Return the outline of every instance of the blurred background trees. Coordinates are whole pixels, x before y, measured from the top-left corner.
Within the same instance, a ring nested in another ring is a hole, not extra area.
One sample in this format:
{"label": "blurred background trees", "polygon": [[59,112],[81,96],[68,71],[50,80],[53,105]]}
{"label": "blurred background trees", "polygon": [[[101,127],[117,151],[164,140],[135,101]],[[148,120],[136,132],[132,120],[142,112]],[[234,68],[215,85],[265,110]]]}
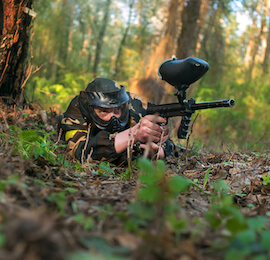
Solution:
{"label": "blurred background trees", "polygon": [[63,112],[71,98],[85,88],[88,82],[96,76],[108,77],[118,81],[129,89],[132,85],[135,91],[146,87],[152,91],[140,91],[151,94],[144,99],[152,99],[154,94],[174,100],[171,94],[175,91],[171,86],[167,86],[158,78],[157,71],[159,64],[164,60],[174,55],[180,59],[189,56],[195,56],[205,60],[210,64],[210,71],[187,91],[189,95],[195,97],[197,101],[203,101],[235,97],[236,105],[233,109],[220,109],[201,111],[195,124],[193,136],[202,143],[216,145],[229,144],[245,147],[266,147],[270,140],[268,130],[270,126],[269,113],[270,108],[269,87],[270,25],[269,0],[90,0],[62,0],[35,0],[33,6],[37,15],[34,21],[32,50],[33,54],[31,61],[32,67],[42,67],[26,84],[27,97],[29,102],[38,102],[44,107],[54,106],[59,112]]}

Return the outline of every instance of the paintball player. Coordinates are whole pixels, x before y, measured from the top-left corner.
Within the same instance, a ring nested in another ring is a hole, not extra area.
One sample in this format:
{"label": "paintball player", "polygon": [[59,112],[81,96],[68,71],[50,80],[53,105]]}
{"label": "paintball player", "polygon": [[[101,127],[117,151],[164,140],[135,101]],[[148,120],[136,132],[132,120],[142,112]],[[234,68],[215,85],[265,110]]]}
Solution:
{"label": "paintball player", "polygon": [[[132,143],[144,150],[149,142],[151,152],[148,157],[157,156],[162,159],[171,155],[174,148],[173,142],[168,140],[169,130],[164,130],[161,124],[166,124],[166,119],[155,115],[149,115],[143,116],[145,111],[140,100],[131,97],[131,94],[125,91],[125,87],[120,85],[112,80],[105,78],[97,78],[89,83],[85,91],[81,91],[80,94],[73,99],[60,120],[60,129],[62,129],[65,139],[68,143],[67,148],[68,156],[79,160],[90,159],[99,161],[104,160],[111,162],[117,165],[127,161],[127,147]],[[130,148],[135,154],[137,149]]]}

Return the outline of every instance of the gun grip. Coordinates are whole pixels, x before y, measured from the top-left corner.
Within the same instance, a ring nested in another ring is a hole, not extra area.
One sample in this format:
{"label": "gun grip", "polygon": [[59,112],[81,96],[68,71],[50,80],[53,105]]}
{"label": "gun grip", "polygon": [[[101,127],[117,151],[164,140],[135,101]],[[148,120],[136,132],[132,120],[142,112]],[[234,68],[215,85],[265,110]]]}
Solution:
{"label": "gun grip", "polygon": [[179,139],[185,139],[187,138],[188,130],[190,125],[191,117],[192,113],[188,113],[182,116],[182,118],[181,123],[178,129],[177,135]]}

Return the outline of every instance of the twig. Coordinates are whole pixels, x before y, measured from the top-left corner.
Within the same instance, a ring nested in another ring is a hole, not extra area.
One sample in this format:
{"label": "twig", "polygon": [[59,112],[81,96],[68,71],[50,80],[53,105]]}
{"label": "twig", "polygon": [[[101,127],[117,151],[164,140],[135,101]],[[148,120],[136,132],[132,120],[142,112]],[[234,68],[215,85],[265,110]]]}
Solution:
{"label": "twig", "polygon": [[91,147],[90,152],[87,157],[87,163],[90,170],[90,167],[89,162],[92,156],[93,152],[93,147]]}
{"label": "twig", "polygon": [[125,183],[129,183],[127,181],[123,181],[118,180],[114,181],[103,181],[99,184],[116,184]]}
{"label": "twig", "polygon": [[4,120],[5,126],[6,124],[7,129],[9,129],[9,126],[6,119],[4,112],[0,106],[0,111]]}
{"label": "twig", "polygon": [[[7,128],[8,134],[10,130],[9,131],[9,126],[6,119],[4,112],[0,106],[0,111],[4,120],[5,124]],[[8,143],[8,138],[6,138],[5,143],[5,151],[7,151],[9,146]]]}
{"label": "twig", "polygon": [[[160,142],[159,144],[159,148],[157,154],[157,160],[156,158],[157,162],[159,158],[159,154],[162,148],[162,143],[164,142]],[[163,130],[161,135],[161,139],[162,141],[165,131],[166,130]]]}
{"label": "twig", "polygon": [[142,120],[140,120],[138,127],[134,133],[133,136],[131,146],[132,148],[134,146],[135,138],[140,127],[142,122]]}
{"label": "twig", "polygon": [[7,57],[5,66],[0,79],[0,83],[2,81],[3,77],[8,66],[9,56],[10,58],[11,51],[9,51]]}
{"label": "twig", "polygon": [[81,161],[83,165],[84,157],[84,153],[87,147],[88,141],[89,141],[90,129],[91,125],[89,122],[87,136],[86,141],[84,147],[82,151],[81,160]]}
{"label": "twig", "polygon": [[43,64],[39,67],[37,67],[32,73],[32,68],[33,68],[31,64],[30,63],[27,71],[27,75],[24,81],[21,86],[21,89],[23,89],[30,76],[35,74],[37,72],[42,68]]}
{"label": "twig", "polygon": [[52,95],[56,97],[58,96],[56,94],[47,92],[38,88],[37,89],[37,90],[43,93],[48,95]]}
{"label": "twig", "polygon": [[[151,145],[150,145],[152,141],[153,134],[153,130],[152,128],[151,135],[150,134],[149,138],[146,144],[146,149],[145,149],[143,157],[146,158],[148,157],[151,147]],[[157,120],[158,115],[156,113],[153,121],[153,126],[154,126]]]}
{"label": "twig", "polygon": [[56,142],[54,145],[55,145],[59,144],[63,131],[63,130],[64,129],[60,128],[57,141]]}
{"label": "twig", "polygon": [[132,170],[132,163],[131,165],[132,157],[132,150],[134,146],[135,140],[135,138],[139,129],[141,125],[142,120],[140,120],[138,124],[138,126],[133,135],[132,137],[131,134],[131,129],[130,127],[128,137],[127,154],[128,165],[129,173],[129,179],[130,181]]}
{"label": "twig", "polygon": [[128,168],[129,170],[129,181],[130,179],[130,178],[132,170],[131,164],[132,156],[131,138],[131,128],[129,128],[128,138],[127,153]]}

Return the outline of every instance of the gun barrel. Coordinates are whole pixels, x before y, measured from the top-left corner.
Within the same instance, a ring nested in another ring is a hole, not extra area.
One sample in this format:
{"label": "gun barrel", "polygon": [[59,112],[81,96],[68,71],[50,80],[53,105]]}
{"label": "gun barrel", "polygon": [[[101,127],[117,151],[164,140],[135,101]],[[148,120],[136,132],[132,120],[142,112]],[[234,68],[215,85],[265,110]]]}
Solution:
{"label": "gun barrel", "polygon": [[[157,113],[158,114],[162,117],[169,118],[167,117],[183,116],[186,111],[186,107],[178,103],[172,103],[168,104],[156,105],[150,103],[149,105],[148,103],[148,107],[145,112],[145,114],[153,114]],[[191,105],[189,110],[194,112],[195,110],[199,110],[212,108],[223,107],[232,107],[236,104],[235,103],[234,99],[227,99],[223,100],[213,101],[204,102],[200,102],[192,104]]]}
{"label": "gun barrel", "polygon": [[227,99],[223,100],[213,101],[203,102],[199,102],[192,105],[191,106],[191,110],[198,110],[211,108],[224,107],[232,107],[236,104],[235,103],[234,99]]}

